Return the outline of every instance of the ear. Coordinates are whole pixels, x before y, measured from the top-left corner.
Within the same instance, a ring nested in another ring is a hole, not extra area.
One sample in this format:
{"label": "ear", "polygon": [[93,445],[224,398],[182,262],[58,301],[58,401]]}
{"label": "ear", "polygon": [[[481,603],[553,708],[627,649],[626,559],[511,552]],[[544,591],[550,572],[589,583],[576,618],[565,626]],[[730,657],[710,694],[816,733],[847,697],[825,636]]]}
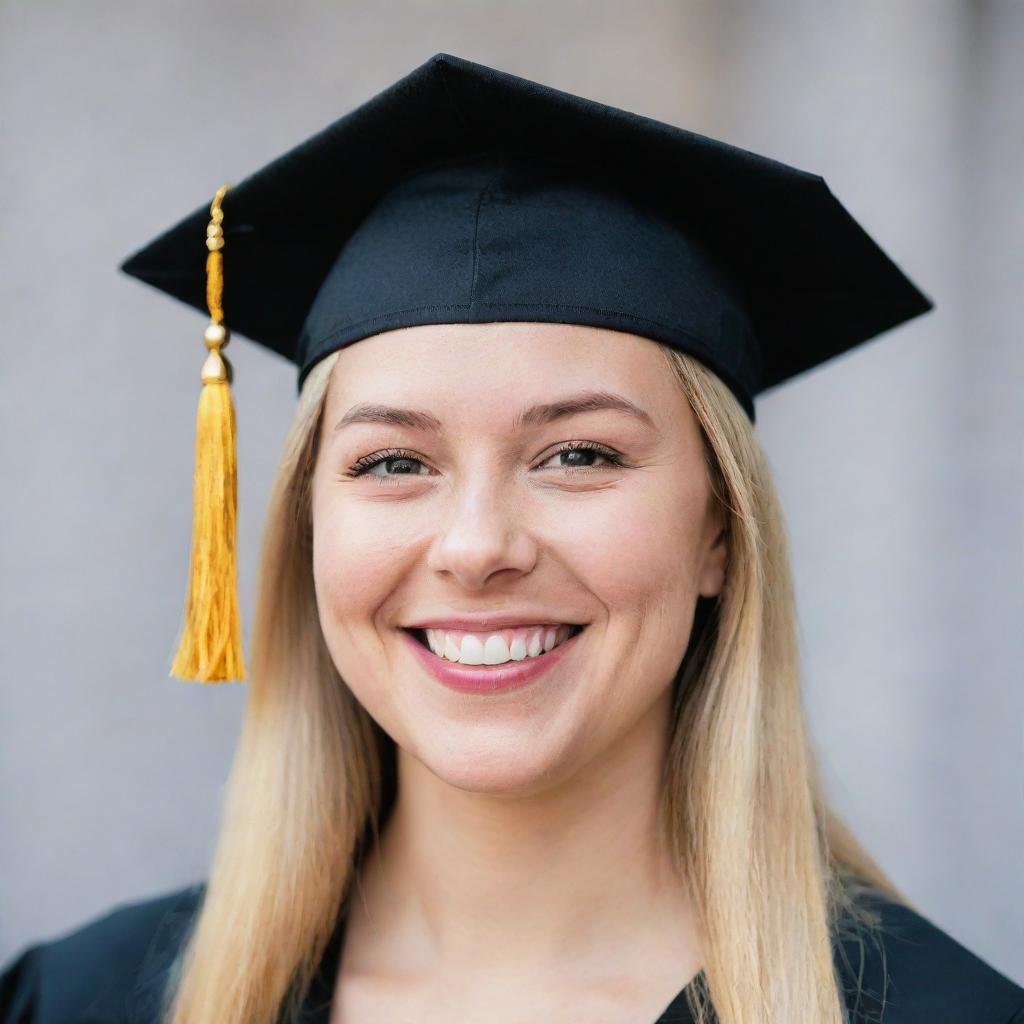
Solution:
{"label": "ear", "polygon": [[698,576],[698,593],[703,597],[716,597],[724,586],[727,561],[729,552],[728,533],[719,516],[716,520],[717,534],[711,544],[704,549],[703,560]]}

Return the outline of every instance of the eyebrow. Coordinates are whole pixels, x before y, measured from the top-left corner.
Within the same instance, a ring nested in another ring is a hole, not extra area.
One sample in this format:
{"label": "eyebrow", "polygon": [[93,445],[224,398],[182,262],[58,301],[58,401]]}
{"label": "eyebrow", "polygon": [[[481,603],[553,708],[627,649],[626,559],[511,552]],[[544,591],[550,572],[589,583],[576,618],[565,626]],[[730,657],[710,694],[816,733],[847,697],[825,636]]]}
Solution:
{"label": "eyebrow", "polygon": [[[615,393],[603,391],[582,391],[548,403],[536,404],[520,412],[513,423],[513,430],[542,425],[582,413],[600,410],[613,410],[627,413],[657,432],[655,422],[646,411],[625,397]],[[333,428],[335,432],[355,423],[373,423],[393,425],[427,432],[444,433],[443,424],[433,415],[422,410],[407,409],[372,403],[361,403],[349,409]]]}

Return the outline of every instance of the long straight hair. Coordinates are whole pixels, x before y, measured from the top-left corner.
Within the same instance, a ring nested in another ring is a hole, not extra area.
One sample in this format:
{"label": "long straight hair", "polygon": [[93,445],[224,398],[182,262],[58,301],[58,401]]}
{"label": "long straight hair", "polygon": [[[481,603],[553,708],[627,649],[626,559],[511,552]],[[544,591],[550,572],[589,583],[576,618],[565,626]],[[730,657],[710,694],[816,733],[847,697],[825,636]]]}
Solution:
{"label": "long straight hair", "polygon": [[[659,345],[700,426],[712,499],[723,511],[729,551],[724,590],[714,599],[701,598],[689,645],[675,680],[659,813],[661,835],[703,927],[703,971],[686,990],[697,1024],[786,1024],[794,1020],[847,1024],[832,948],[842,917],[871,932],[879,921],[860,896],[869,891],[907,902],[827,804],[805,722],[787,537],[769,466],[747,415],[721,380],[683,352]],[[395,746],[353,696],[332,662],[320,627],[312,576],[311,482],[334,353],[317,364],[306,378],[273,488],[262,544],[247,703],[204,897],[164,993],[164,1024],[274,1024],[295,1019],[366,852],[376,842],[395,800]]]}

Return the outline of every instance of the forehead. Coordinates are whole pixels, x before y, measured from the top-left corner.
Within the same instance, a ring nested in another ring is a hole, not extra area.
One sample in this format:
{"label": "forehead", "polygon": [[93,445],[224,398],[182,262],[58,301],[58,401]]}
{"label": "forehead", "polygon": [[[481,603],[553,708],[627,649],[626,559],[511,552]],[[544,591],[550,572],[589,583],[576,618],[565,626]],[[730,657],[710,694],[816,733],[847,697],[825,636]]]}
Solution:
{"label": "forehead", "polygon": [[660,426],[690,410],[657,344],[648,338],[604,328],[571,324],[505,322],[480,324],[429,324],[389,331],[352,343],[340,351],[329,383],[328,414],[342,413],[356,403],[370,402],[430,409],[443,421],[481,417],[492,422],[512,418],[523,406],[556,399],[566,394],[592,389],[617,394],[645,410]]}

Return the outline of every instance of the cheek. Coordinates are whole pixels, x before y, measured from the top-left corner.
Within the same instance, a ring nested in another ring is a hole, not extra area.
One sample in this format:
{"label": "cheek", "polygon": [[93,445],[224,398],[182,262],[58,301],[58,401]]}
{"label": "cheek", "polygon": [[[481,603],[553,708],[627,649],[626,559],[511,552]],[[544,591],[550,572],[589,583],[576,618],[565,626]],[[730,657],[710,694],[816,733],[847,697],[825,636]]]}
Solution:
{"label": "cheek", "polygon": [[352,503],[335,498],[329,493],[313,498],[313,575],[322,626],[329,643],[336,639],[339,631],[346,632],[360,620],[366,623],[391,590],[401,562],[399,537],[391,538],[382,529],[380,518],[352,508]]}
{"label": "cheek", "polygon": [[391,654],[374,618],[398,585],[407,561],[401,556],[409,531],[389,530],[387,517],[377,516],[331,492],[329,484],[325,492],[313,498],[313,572],[318,616],[327,649],[335,667],[358,702],[395,739],[404,742],[403,714],[396,711]]}
{"label": "cheek", "polygon": [[695,564],[703,518],[702,496],[682,483],[658,479],[649,486],[624,493],[622,502],[601,509],[601,516],[590,519],[582,514],[574,520],[574,530],[565,533],[565,550],[571,551],[570,571],[601,605],[606,620],[601,643],[594,648],[600,667],[594,678],[598,681],[587,712],[595,730],[619,731],[661,699],[677,674],[691,635],[696,598]]}
{"label": "cheek", "polygon": [[560,548],[568,554],[571,570],[604,605],[610,617],[640,618],[652,612],[683,610],[693,597],[696,555],[702,522],[700,496],[672,481],[652,479],[648,487],[625,489],[614,500],[581,506],[562,519]]}

